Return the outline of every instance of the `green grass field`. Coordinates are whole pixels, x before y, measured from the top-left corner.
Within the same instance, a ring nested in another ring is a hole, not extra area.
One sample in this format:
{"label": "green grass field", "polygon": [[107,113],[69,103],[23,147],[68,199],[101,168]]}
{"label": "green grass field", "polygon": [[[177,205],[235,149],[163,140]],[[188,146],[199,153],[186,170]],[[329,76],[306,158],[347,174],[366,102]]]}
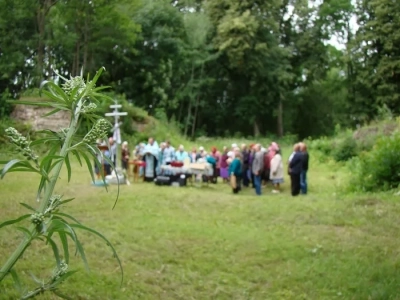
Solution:
{"label": "green grass field", "polygon": [[[345,168],[332,162],[318,163],[313,160],[309,174],[309,195],[293,198],[289,194],[289,178],[285,182],[283,194],[271,194],[271,187],[265,188],[263,197],[256,197],[251,189],[244,190],[242,194],[233,195],[229,187],[221,183],[200,188],[196,187],[177,188],[156,186],[148,183],[135,183],[129,186],[122,186],[120,199],[115,209],[111,210],[117,189],[114,185],[107,192],[102,188],[92,186],[86,169],[75,164],[72,179],[68,185],[64,172],[56,191],[68,197],[77,197],[64,209],[83,223],[105,234],[115,246],[123,264],[125,277],[121,288],[118,266],[109,248],[96,237],[83,233],[80,238],[85,248],[91,271],[87,273],[78,257],[69,262],[71,267],[80,271],[61,285],[62,292],[76,299],[400,299],[400,205],[397,197],[389,194],[345,195],[343,186],[350,174]],[[0,221],[17,217],[27,211],[17,203],[24,202],[36,207],[35,196],[38,180],[34,175],[10,173],[0,183]],[[29,273],[44,277],[50,273],[54,265],[54,259],[48,246],[36,241],[16,266],[27,287],[33,286]],[[21,239],[21,234],[13,228],[0,229],[0,263],[4,262]],[[10,277],[1,284],[0,299],[16,299],[16,293]],[[56,299],[48,293],[39,299]]]}

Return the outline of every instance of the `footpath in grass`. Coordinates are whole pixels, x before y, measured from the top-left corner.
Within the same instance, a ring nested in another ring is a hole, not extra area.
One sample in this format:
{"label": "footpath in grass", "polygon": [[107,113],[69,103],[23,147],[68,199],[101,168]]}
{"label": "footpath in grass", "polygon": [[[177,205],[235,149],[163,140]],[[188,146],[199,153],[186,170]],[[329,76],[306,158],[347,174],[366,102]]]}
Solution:
{"label": "footpath in grass", "polygon": [[[398,199],[385,194],[365,195],[344,195],[340,187],[348,176],[340,166],[314,163],[309,175],[310,195],[293,198],[289,195],[289,181],[287,177],[282,195],[271,194],[271,187],[265,188],[263,196],[257,198],[250,188],[239,195],[233,195],[228,186],[221,183],[202,188],[190,187],[183,188],[161,187],[146,183],[137,183],[121,187],[121,197],[114,211],[110,210],[117,191],[115,186],[110,187],[108,194],[103,188],[91,186],[87,170],[77,167],[70,184],[66,184],[65,175],[56,192],[76,198],[68,207],[68,212],[82,222],[100,231],[112,241],[123,263],[125,275],[121,288],[118,268],[110,250],[98,239],[85,233],[81,237],[91,269],[88,274],[79,259],[72,259],[70,266],[80,271],[61,286],[63,292],[73,299],[397,299],[400,292],[400,231]],[[18,216],[25,210],[17,203],[24,202],[34,206],[36,180],[35,176],[9,174],[0,184],[2,195],[0,202],[0,221]],[[40,243],[35,243],[17,266],[26,284],[30,285],[29,272],[46,277],[53,264],[50,248]],[[11,227],[0,231],[0,264],[11,253],[22,237]],[[15,299],[15,292],[10,279],[3,284],[0,299]],[[41,299],[55,299],[48,294]]]}

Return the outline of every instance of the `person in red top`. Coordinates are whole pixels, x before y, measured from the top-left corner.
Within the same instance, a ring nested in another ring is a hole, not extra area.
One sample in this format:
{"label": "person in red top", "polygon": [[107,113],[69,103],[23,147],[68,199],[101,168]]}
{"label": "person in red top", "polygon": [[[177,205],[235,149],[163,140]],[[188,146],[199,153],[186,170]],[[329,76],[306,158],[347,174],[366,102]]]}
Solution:
{"label": "person in red top", "polygon": [[213,179],[213,183],[214,181],[216,182],[219,175],[220,175],[221,161],[221,154],[214,145],[211,149],[211,155],[216,161],[216,166],[214,170]]}

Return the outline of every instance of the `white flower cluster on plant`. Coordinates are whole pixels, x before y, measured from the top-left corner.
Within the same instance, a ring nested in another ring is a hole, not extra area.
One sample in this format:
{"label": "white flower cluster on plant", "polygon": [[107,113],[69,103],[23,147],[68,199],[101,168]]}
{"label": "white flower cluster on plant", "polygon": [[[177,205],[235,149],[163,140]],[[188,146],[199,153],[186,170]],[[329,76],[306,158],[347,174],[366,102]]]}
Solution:
{"label": "white flower cluster on plant", "polygon": [[74,76],[76,77],[72,77],[64,83],[62,84],[62,88],[65,92],[67,95],[71,95],[73,90],[74,91],[77,87],[77,93],[76,91],[75,97],[76,97],[86,88],[86,84],[82,76]]}
{"label": "white flower cluster on plant", "polygon": [[25,157],[29,160],[33,159],[31,160],[37,161],[38,157],[32,150],[30,147],[31,142],[14,128],[10,127],[5,130],[7,136],[10,140],[16,147],[19,152]]}
{"label": "white flower cluster on plant", "polygon": [[94,103],[89,103],[88,105],[84,105],[81,110],[81,114],[82,113],[86,114],[94,112],[97,108],[97,105]]}
{"label": "white flower cluster on plant", "polygon": [[103,119],[99,119],[95,124],[91,130],[87,133],[83,140],[83,142],[87,143],[88,144],[95,144],[98,139],[102,139],[106,137],[111,128],[111,125],[107,120]]}
{"label": "white flower cluster on plant", "polygon": [[69,267],[67,263],[64,261],[62,261],[59,266],[54,269],[52,276],[52,281],[56,281],[57,280],[66,273],[67,273]]}
{"label": "white flower cluster on plant", "polygon": [[38,212],[33,214],[32,214],[30,218],[32,223],[37,226],[41,225],[44,222],[45,218],[44,214]]}

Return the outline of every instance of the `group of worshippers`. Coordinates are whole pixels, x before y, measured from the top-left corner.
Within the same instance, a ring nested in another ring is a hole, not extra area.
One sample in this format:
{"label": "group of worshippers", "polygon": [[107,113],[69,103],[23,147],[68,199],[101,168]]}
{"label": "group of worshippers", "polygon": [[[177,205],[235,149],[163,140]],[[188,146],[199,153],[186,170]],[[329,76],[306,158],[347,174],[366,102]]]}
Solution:
{"label": "group of worshippers", "polygon": [[215,158],[216,148],[212,149],[211,153],[207,153],[203,147],[199,147],[199,151],[194,147],[191,152],[186,152],[183,145],[180,145],[176,150],[168,140],[159,144],[153,138],[149,138],[147,144],[142,143],[137,146],[133,152],[134,159],[139,159],[144,161],[144,165],[141,169],[141,171],[145,181],[153,181],[158,176],[163,174],[164,172],[160,167],[164,165],[170,165],[174,162],[182,162],[188,161],[189,163],[193,163],[201,161],[209,163],[213,168],[214,171],[212,176],[207,177],[206,180],[209,180],[214,183],[217,183],[217,179],[218,175],[217,170],[217,159]]}
{"label": "group of worshippers", "polygon": [[[112,137],[108,138],[109,147],[103,140],[97,140],[97,144],[102,150],[102,155],[97,157],[98,161],[102,162],[103,170],[99,169],[96,163],[94,164],[95,168],[95,172],[98,178],[100,178],[100,173],[103,172],[104,176],[111,175],[112,169],[110,161],[116,166],[117,156],[117,145]],[[127,170],[129,161],[129,155],[128,142],[124,141],[121,148],[121,165],[123,169]],[[104,157],[106,157],[110,160],[105,160]]]}
{"label": "group of worshippers", "polygon": [[[248,187],[251,183],[257,196],[262,194],[262,186],[272,181],[273,187],[272,193],[280,193],[280,186],[284,181],[284,167],[281,150],[277,143],[273,142],[268,148],[264,148],[259,144],[253,144],[248,147],[244,143],[240,148],[234,143],[230,152],[224,146],[222,158],[222,162],[227,162],[221,164],[221,177],[227,181],[229,176],[232,185],[232,189],[235,194],[241,191],[242,186]],[[291,181],[291,192],[292,196],[296,196],[300,194],[307,194],[307,175],[309,160],[309,156],[305,143],[296,143],[293,148],[293,152],[290,156],[287,163],[288,171]],[[234,176],[234,181],[231,180]]]}
{"label": "group of worshippers", "polygon": [[[139,144],[132,153],[133,159],[145,162],[140,169],[141,175],[145,181],[153,182],[156,177],[163,174],[161,167],[163,165],[169,165],[174,162],[181,162],[188,161],[192,163],[203,161],[207,162],[212,166],[214,171],[212,176],[206,179],[216,184],[218,177],[221,177],[223,182],[230,183],[232,186],[233,193],[237,194],[242,190],[242,186],[247,187],[252,186],[255,190],[256,195],[262,195],[262,187],[271,182],[273,186],[272,193],[280,193],[281,189],[281,184],[284,183],[284,165],[281,150],[279,146],[276,142],[272,142],[267,148],[262,147],[261,144],[242,145],[232,144],[230,148],[225,146],[220,152],[216,147],[212,147],[210,152],[207,152],[204,147],[193,147],[190,152],[185,150],[182,144],[176,150],[168,140],[159,144],[150,136],[147,144],[143,143]],[[305,143],[298,143],[293,146],[293,151],[287,162],[287,168],[291,183],[291,193],[294,197],[300,194],[307,194],[307,176],[309,157]],[[127,169],[130,156],[127,141],[122,144],[121,162],[123,169]],[[115,164],[116,158],[116,145],[113,139],[109,138],[110,149],[105,153]],[[110,166],[105,165],[107,175],[112,172]]]}

